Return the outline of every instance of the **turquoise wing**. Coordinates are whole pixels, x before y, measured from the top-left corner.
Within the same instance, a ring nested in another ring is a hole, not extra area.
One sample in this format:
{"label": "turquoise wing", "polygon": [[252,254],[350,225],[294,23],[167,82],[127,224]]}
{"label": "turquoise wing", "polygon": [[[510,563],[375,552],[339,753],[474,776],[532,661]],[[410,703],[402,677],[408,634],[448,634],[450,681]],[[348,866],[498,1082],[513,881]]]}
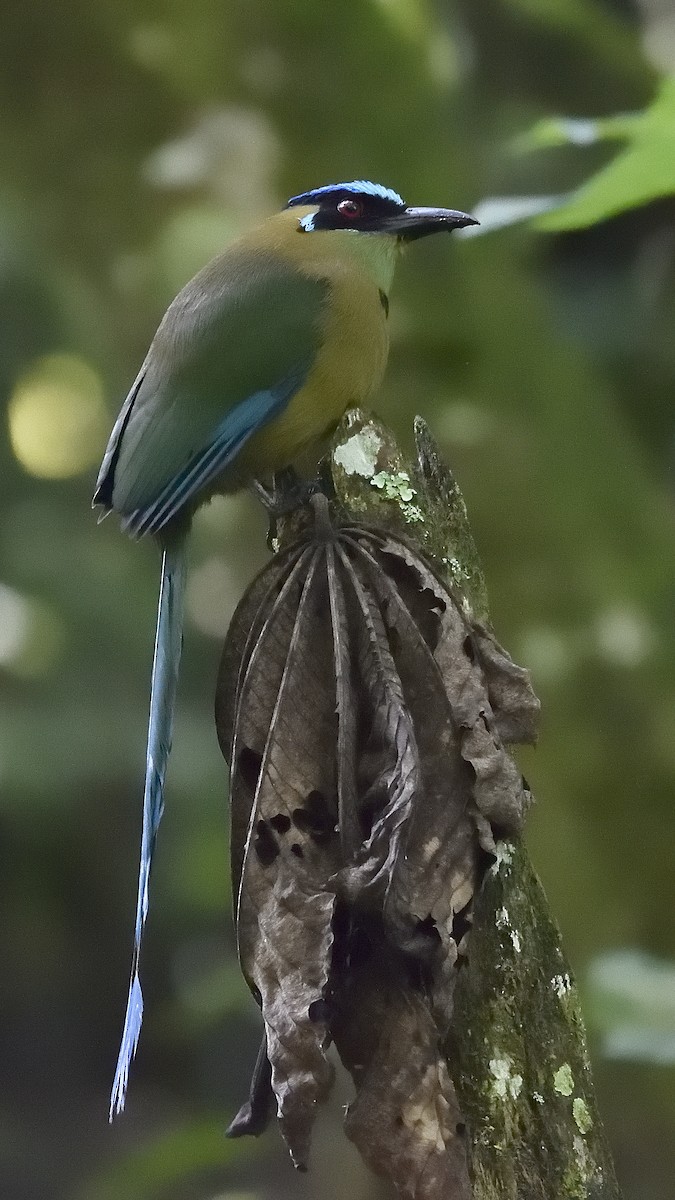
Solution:
{"label": "turquoise wing", "polygon": [[178,295],[164,317],[113,430],[99,475],[93,502],[120,513],[123,524],[132,534],[157,533],[234,462],[250,436],[282,410],[304,381],[318,350],[327,285],[305,276],[282,260],[234,247],[206,267]]}

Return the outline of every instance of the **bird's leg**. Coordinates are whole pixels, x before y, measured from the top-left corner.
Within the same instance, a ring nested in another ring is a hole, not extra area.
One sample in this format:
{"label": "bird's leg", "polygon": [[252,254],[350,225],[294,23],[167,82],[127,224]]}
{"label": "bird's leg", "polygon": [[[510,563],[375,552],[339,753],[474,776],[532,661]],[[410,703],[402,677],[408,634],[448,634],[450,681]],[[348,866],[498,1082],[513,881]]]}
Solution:
{"label": "bird's leg", "polygon": [[309,481],[301,479],[293,467],[287,467],[274,475],[271,489],[255,477],[250,482],[250,488],[263,505],[271,519],[286,516],[306,504],[319,486],[316,480]]}

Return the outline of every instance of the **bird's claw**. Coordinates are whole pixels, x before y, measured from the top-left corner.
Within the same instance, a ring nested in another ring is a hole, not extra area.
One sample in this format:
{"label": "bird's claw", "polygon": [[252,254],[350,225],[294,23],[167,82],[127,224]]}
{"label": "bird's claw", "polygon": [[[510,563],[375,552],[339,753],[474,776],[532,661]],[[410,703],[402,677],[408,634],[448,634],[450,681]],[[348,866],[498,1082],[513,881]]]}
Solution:
{"label": "bird's claw", "polygon": [[277,519],[289,515],[297,509],[303,507],[321,487],[319,479],[309,481],[301,479],[292,466],[274,474],[271,488],[257,479],[251,480],[251,488],[266,510],[270,519]]}

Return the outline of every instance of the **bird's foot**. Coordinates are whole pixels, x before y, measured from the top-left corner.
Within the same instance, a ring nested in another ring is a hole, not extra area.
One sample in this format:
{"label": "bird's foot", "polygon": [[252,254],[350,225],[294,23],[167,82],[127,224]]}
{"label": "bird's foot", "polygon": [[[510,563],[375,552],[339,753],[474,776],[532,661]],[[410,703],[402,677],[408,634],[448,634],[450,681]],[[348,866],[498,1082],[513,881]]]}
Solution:
{"label": "bird's foot", "polygon": [[277,519],[288,515],[307,504],[313,495],[322,488],[319,480],[305,480],[300,478],[292,466],[274,474],[271,488],[257,479],[253,479],[250,485],[251,489],[263,505],[271,519]]}

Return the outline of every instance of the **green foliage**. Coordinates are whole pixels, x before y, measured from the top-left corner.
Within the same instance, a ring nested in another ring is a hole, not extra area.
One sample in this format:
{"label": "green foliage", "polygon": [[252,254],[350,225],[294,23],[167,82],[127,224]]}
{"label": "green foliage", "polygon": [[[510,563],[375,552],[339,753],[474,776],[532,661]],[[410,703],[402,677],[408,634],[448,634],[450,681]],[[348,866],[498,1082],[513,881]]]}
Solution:
{"label": "green foliage", "polygon": [[604,141],[626,142],[625,148],[575,192],[565,205],[537,218],[536,225],[541,230],[552,232],[584,228],[655,200],[675,194],[675,77],[664,81],[653,104],[642,113],[583,121],[544,120],[535,126],[528,139],[532,147],[548,147],[565,144],[590,145]]}
{"label": "green foliage", "polygon": [[610,1058],[672,1066],[675,1062],[675,964],[629,949],[602,955],[592,963],[587,982],[587,1014],[594,1028],[602,1035],[604,1051]]}
{"label": "green foliage", "polygon": [[547,32],[553,32],[575,41],[579,47],[591,52],[600,60],[609,64],[613,71],[625,73],[627,77],[635,74],[641,69],[635,50],[635,36],[627,21],[611,10],[610,6],[593,0],[503,0],[508,5]]}
{"label": "green foliage", "polygon": [[78,1200],[150,1200],[166,1195],[167,1185],[174,1185],[191,1175],[197,1175],[215,1168],[222,1170],[246,1157],[251,1148],[244,1143],[225,1140],[223,1124],[217,1118],[197,1120],[147,1141],[143,1147],[87,1180]]}
{"label": "green foliage", "polygon": [[[227,881],[226,779],[213,728],[213,694],[222,632],[245,586],[266,557],[264,521],[248,497],[212,505],[196,521],[179,705],[147,935],[146,1018],[124,1126],[107,1131],[107,1097],[123,1012],[137,862],[142,768],[158,569],[154,547],[129,543],[109,520],[98,527],[88,507],[103,441],[100,405],[111,423],[173,291],[225,240],[307,185],[366,175],[396,187],[412,202],[469,207],[480,195],[572,195],[563,208],[531,223],[484,238],[416,246],[400,268],[391,306],[392,355],[378,408],[405,440],[416,412],[424,413],[465,493],[499,640],[531,669],[544,706],[540,747],[522,762],[539,802],[528,827],[531,848],[578,971],[608,947],[630,943],[670,961],[675,955],[672,907],[675,634],[673,630],[672,477],[675,286],[669,213],[648,201],[673,192],[673,83],[664,79],[654,102],[656,71],[644,53],[651,8],[627,21],[628,6],[607,0],[351,1],[263,0],[158,5],[149,0],[72,0],[42,7],[27,38],[26,5],[5,5],[0,53],[0,383],[4,413],[0,443],[0,792],[3,988],[2,1103],[12,1135],[0,1143],[0,1193],[26,1200],[73,1200],[100,1160],[120,1165],[115,1195],[200,1200],[240,1185],[266,1199],[359,1200],[373,1191],[343,1154],[335,1126],[304,1190],[282,1157],[235,1171],[211,1114],[226,1124],[243,1099],[259,1033],[254,1005],[237,989]],[[663,1200],[672,1193],[675,1078],[667,1069],[602,1067],[599,1100],[635,1200]],[[199,1159],[222,1167],[212,1192],[185,1179]],[[144,1175],[143,1154],[160,1129],[163,1178]],[[586,148],[575,145],[589,126],[549,122],[554,113],[596,114]],[[203,1142],[174,1132],[177,1112],[207,1123]],[[532,126],[539,153],[512,153],[517,132]],[[63,354],[72,378],[93,380],[87,396],[64,387]]]}

